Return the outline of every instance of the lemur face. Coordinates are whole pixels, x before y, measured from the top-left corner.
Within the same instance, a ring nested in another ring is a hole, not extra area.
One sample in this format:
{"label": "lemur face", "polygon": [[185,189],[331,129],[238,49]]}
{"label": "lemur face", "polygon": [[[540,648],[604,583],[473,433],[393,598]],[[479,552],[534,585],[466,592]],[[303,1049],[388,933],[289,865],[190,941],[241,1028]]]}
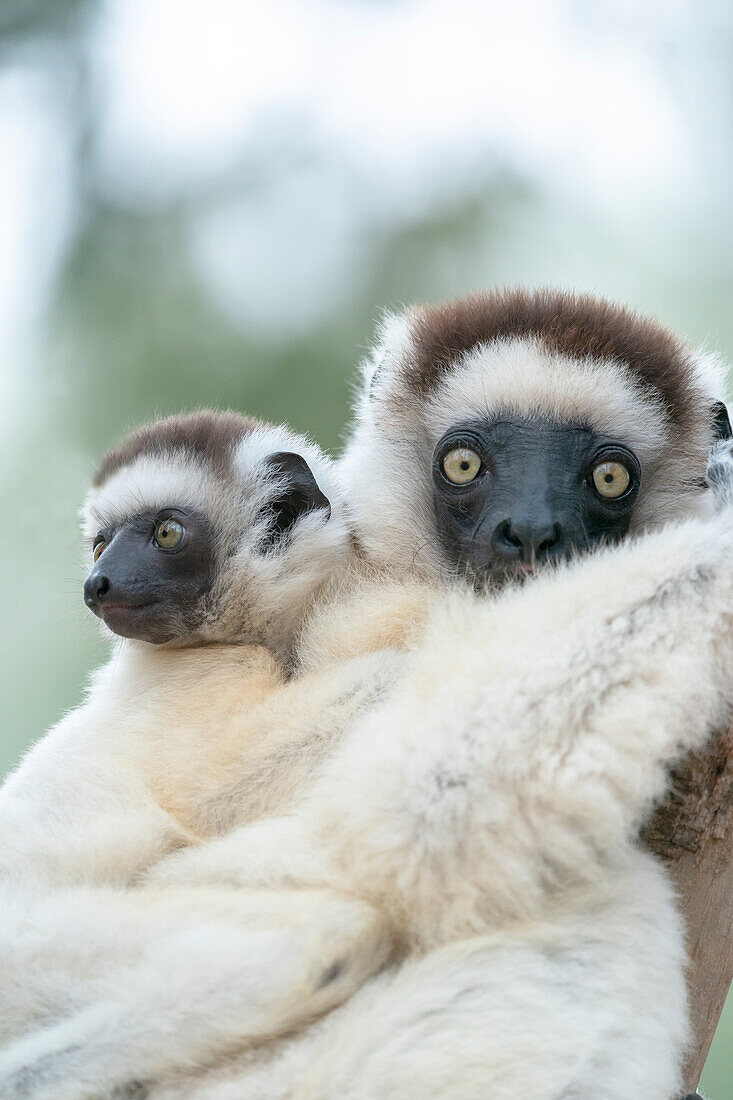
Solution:
{"label": "lemur face", "polygon": [[205,597],[212,587],[216,557],[215,536],[211,525],[203,515],[173,504],[160,510],[144,510],[117,524],[97,532],[93,545],[94,566],[84,585],[84,599],[87,606],[116,635],[161,644],[193,633],[200,625],[205,612]]}
{"label": "lemur face", "polygon": [[[284,645],[314,593],[344,560],[350,542],[328,461],[314,445],[288,431],[227,414],[202,413],[152,423],[118,446],[104,461],[85,510],[86,530],[92,545],[93,566],[84,586],[84,602],[116,636],[157,644],[191,644],[207,641],[240,641]],[[327,498],[310,465],[331,493]]]}
{"label": "lemur face", "polygon": [[641,481],[641,466],[635,453],[622,442],[589,429],[543,418],[505,417],[489,420],[471,420],[450,429],[437,444],[433,458],[433,494],[437,528],[445,556],[451,566],[476,578],[525,575],[541,565],[597,543],[617,541],[627,534]]}

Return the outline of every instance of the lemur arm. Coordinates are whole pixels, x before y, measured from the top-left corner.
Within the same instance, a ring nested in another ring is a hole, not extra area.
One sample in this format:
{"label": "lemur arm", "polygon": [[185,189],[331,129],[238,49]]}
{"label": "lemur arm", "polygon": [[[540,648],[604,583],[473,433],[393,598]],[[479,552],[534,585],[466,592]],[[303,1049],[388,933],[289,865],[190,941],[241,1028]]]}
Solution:
{"label": "lemur arm", "polygon": [[274,1096],[303,1100],[421,1100],[430,1097],[552,1100],[572,1097],[612,1100],[676,1098],[676,1064],[684,1044],[684,984],[681,972],[681,939],[668,886],[642,856],[635,867],[615,881],[600,903],[556,914],[554,920],[529,922],[453,942],[407,960],[371,981],[343,1006],[284,1046],[267,1047],[261,1063],[246,1055],[221,1061],[197,1075],[182,1074],[150,1090],[150,1100],[273,1100]]}
{"label": "lemur arm", "polygon": [[57,1100],[96,1097],[117,1084],[125,1087],[131,1078],[156,1078],[182,1067],[206,1062],[234,1046],[241,1048],[287,1033],[346,999],[383,965],[391,950],[391,936],[383,915],[368,903],[328,890],[243,891],[239,890],[121,890],[97,884],[39,890],[37,882],[0,884],[0,972],[0,1047],[0,1096]]}
{"label": "lemur arm", "polygon": [[0,883],[14,883],[41,892],[87,882],[125,885],[131,876],[193,838],[172,816],[158,805],[128,759],[119,751],[121,735],[116,745],[107,741],[105,730],[107,716],[97,700],[91,699],[68,715],[34,747],[0,789]]}
{"label": "lemur arm", "polygon": [[269,652],[254,646],[208,646],[179,651],[144,649],[133,643],[119,643],[108,663],[94,673],[86,701],[69,713],[34,746],[0,788],[0,879],[41,891],[84,884],[127,886],[134,876],[175,848],[190,844],[207,835],[195,805],[219,789],[221,774],[235,766],[255,739],[256,721],[248,719],[261,702],[277,696],[284,677]]}
{"label": "lemur arm", "polygon": [[26,1033],[0,1051],[0,1094],[7,1100],[91,1100],[140,1080],[155,1080],[177,1070],[198,1068],[227,1053],[289,1033],[346,999],[385,963],[391,945],[381,918],[369,904],[323,891],[260,892],[225,891],[149,891],[145,900],[146,924],[141,923],[142,898],[115,891],[105,898],[99,889],[74,899],[82,907],[98,953],[101,946],[93,928],[94,920],[110,920],[114,929],[106,944],[118,965],[107,968],[99,957],[68,998],[80,1005],[59,1022]]}

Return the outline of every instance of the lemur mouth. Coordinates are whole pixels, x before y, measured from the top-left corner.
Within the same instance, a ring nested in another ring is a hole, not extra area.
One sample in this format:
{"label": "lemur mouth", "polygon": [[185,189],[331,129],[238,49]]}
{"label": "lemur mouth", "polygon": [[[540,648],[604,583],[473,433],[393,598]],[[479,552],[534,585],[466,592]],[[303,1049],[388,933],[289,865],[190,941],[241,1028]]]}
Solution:
{"label": "lemur mouth", "polygon": [[133,604],[105,604],[100,607],[100,613],[105,614],[111,611],[135,611],[143,609],[153,605],[158,600],[151,600],[143,603]]}
{"label": "lemur mouth", "polygon": [[118,604],[102,605],[94,609],[97,614],[105,621],[109,619],[116,620],[123,620],[127,618],[134,618],[139,614],[147,611],[160,601],[157,600],[152,600],[141,603],[131,604]]}
{"label": "lemur mouth", "polygon": [[96,615],[101,619],[109,629],[116,633],[123,633],[126,624],[131,624],[143,617],[160,601],[151,600],[142,603],[130,604],[103,604],[91,608]]}
{"label": "lemur mouth", "polygon": [[167,642],[178,636],[178,630],[171,629],[171,625],[161,608],[162,600],[152,600],[138,604],[125,604],[103,605],[95,612],[109,631],[120,637],[160,644]]}

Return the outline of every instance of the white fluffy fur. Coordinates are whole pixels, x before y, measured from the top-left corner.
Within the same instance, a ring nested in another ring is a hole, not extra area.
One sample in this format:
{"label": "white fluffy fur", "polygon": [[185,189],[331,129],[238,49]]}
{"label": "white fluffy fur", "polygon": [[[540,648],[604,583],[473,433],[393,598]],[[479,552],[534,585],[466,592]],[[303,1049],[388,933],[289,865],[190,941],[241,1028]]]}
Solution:
{"label": "white fluffy fur", "polygon": [[226,500],[222,488],[189,453],[178,450],[163,457],[143,455],[110,476],[101,487],[90,490],[81,512],[83,534],[88,539],[93,539],[97,531],[108,525],[114,527],[144,509],[158,510],[169,506],[173,500],[181,507],[197,508],[206,513],[219,512]]}
{"label": "white fluffy fur", "polygon": [[541,412],[562,421],[590,423],[601,433],[624,439],[636,452],[642,464],[659,461],[669,443],[669,430],[659,403],[645,391],[623,364],[590,359],[581,362],[547,350],[538,339],[528,337],[521,339],[502,339],[478,346],[448,373],[423,413],[427,429],[436,442],[451,425],[474,416],[493,416],[498,409],[521,417]]}
{"label": "white fluffy fur", "polygon": [[[429,619],[387,696],[363,713],[310,781],[306,769],[303,800],[288,815],[247,826],[206,847],[168,857],[147,876],[150,887],[194,890],[231,884],[243,890],[307,888],[328,907],[323,895],[352,896],[386,916],[402,961],[297,1038],[250,1050],[245,1061],[153,1090],[154,1097],[338,1100],[440,1096],[480,1100],[490,1086],[495,1100],[579,1098],[673,1100],[686,1039],[683,941],[671,888],[651,857],[636,850],[637,827],[666,785],[667,767],[724,718],[733,700],[729,622],[733,609],[733,510],[708,521],[693,520],[593,556],[488,602],[464,590],[442,595],[424,589]],[[81,1097],[120,1079],[118,1045],[122,1038],[127,1074],[175,1063],[178,1071],[195,1070],[205,1033],[221,1042],[216,996],[191,1021],[196,1054],[183,1059],[176,1029],[187,1026],[180,999],[206,993],[193,966],[184,987],[132,1011],[118,991],[113,1028],[84,1012],[36,1035],[30,1049],[20,1043],[5,1055],[11,1082],[39,1078],[33,1097]],[[721,497],[729,501],[733,469],[728,446],[712,478]],[[244,1044],[251,1013],[244,999],[237,1029],[228,1024],[230,1045]],[[364,946],[364,975],[374,957],[374,927]],[[130,1043],[133,1019],[147,1042]],[[358,618],[341,600],[338,614]],[[349,942],[349,969],[359,950]]]}
{"label": "white fluffy fur", "polygon": [[[77,1098],[129,1080],[130,1073],[156,1077],[287,1030],[345,999],[384,963],[393,945],[384,915],[368,904],[329,888],[309,893],[300,887],[255,896],[238,891],[154,888],[118,893],[172,848],[195,845],[240,822],[264,818],[292,805],[348,726],[398,674],[399,644],[419,610],[415,596],[401,584],[390,601],[391,619],[383,628],[368,612],[371,594],[354,598],[351,636],[334,662],[287,683],[267,650],[243,645],[176,650],[122,646],[115,660],[98,674],[89,700],[37,746],[0,795],[0,829],[6,909],[0,956],[5,981],[0,986],[0,1038],[13,1043],[0,1059],[1,1094]],[[172,970],[180,975],[180,985],[165,977]],[[136,684],[134,706],[130,707],[130,683]],[[367,617],[369,637],[358,626]]]}
{"label": "white fluffy fur", "polygon": [[[733,511],[729,507],[715,520],[688,522],[576,563],[488,603],[465,591],[437,599],[424,634],[389,696],[356,723],[323,770],[302,806],[281,820],[258,823],[199,851],[174,855],[152,872],[153,882],[171,884],[234,882],[250,888],[330,884],[385,911],[410,961],[389,970],[300,1037],[210,1075],[161,1088],[154,1097],[340,1100],[448,1095],[460,1099],[532,1097],[673,1100],[686,1038],[683,941],[672,892],[655,860],[636,849],[637,827],[666,785],[667,767],[723,720],[733,701],[731,618],[733,611]],[[733,484],[730,449],[718,479]]]}

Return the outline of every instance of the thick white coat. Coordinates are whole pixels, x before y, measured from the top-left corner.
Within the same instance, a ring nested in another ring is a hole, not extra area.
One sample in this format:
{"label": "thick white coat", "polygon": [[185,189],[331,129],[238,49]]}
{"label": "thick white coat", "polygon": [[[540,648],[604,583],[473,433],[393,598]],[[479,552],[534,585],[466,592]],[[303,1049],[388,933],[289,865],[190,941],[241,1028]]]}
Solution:
{"label": "thick white coat", "polygon": [[[689,521],[578,563],[488,603],[461,591],[439,602],[396,690],[353,728],[299,811],[278,822],[258,823],[202,851],[176,855],[153,872],[157,881],[192,883],[222,878],[248,886],[328,882],[385,909],[408,949],[409,960],[382,975],[298,1039],[215,1075],[155,1091],[155,1097],[268,1098],[484,1097],[488,1086],[499,1100],[525,1095],[557,1098],[597,1096],[617,1100],[636,1092],[657,1100],[672,1100],[686,1038],[683,936],[670,885],[653,859],[636,847],[637,826],[665,788],[668,767],[727,717],[733,697],[731,618],[733,614],[733,509],[710,521]],[[208,858],[220,847],[220,863]]]}

